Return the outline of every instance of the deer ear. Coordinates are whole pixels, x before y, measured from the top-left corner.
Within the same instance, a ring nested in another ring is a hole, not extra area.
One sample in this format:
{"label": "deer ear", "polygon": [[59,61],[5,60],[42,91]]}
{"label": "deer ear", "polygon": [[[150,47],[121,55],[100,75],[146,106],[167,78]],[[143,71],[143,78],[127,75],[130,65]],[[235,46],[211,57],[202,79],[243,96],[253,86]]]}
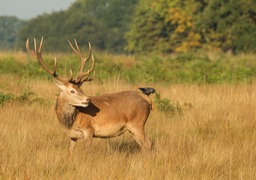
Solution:
{"label": "deer ear", "polygon": [[54,81],[57,86],[62,90],[66,89],[66,83],[59,80],[55,78],[53,78]]}

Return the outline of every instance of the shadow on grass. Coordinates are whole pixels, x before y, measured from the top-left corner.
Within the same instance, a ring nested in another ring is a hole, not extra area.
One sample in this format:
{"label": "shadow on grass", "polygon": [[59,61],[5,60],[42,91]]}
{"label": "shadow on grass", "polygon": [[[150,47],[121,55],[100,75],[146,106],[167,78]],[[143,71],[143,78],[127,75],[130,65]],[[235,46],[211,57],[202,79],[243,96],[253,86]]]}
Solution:
{"label": "shadow on grass", "polygon": [[[134,154],[142,152],[141,147],[134,141],[126,141],[118,142],[114,141],[109,143],[109,148],[110,146],[111,150],[116,152],[123,153]],[[154,150],[154,143],[152,143],[152,149],[150,150]]]}

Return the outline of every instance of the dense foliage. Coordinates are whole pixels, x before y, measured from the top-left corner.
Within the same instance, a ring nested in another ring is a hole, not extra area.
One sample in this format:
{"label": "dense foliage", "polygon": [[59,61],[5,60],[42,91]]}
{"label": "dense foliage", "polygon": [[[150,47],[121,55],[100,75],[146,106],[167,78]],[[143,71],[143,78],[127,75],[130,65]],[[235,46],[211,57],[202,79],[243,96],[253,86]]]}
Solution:
{"label": "dense foliage", "polygon": [[184,2],[177,0],[162,0],[158,1],[154,0],[150,0],[148,1],[141,1],[137,8],[133,21],[130,27],[130,31],[126,35],[128,43],[127,50],[134,52],[152,51],[168,53],[171,52],[186,52],[190,49],[200,46],[200,35],[194,31],[194,25],[193,16],[196,12],[197,4],[192,0],[188,0]]}
{"label": "dense foliage", "polygon": [[26,26],[20,31],[20,47],[24,46],[25,40],[29,37],[38,37],[45,36],[47,41],[46,49],[52,51],[66,50],[67,46],[64,42],[68,39],[77,38],[80,45],[85,45],[90,41],[94,48],[106,50],[112,52],[121,52],[126,44],[124,38],[124,34],[128,29],[128,25],[133,14],[133,10],[137,0],[96,0],[98,1],[90,0],[77,0],[68,10],[64,11],[56,12],[52,14],[46,14],[30,20]]}
{"label": "dense foliage", "polygon": [[[167,54],[172,53],[181,53],[194,51],[196,49],[216,50],[220,51],[236,53],[243,52],[255,52],[256,48],[256,0],[188,0],[184,1],[180,0],[107,0],[76,0],[67,10],[41,15],[24,23],[14,18],[0,18],[0,48],[13,48],[19,38],[18,47],[24,48],[24,43],[27,38],[39,37],[44,36],[47,43],[46,50],[53,51],[65,51],[68,47],[65,42],[67,39],[78,38],[79,44],[84,45],[90,41],[94,48],[111,52],[118,53],[130,52],[133,53],[148,53],[154,52]],[[19,30],[21,25],[24,26]]]}
{"label": "dense foliage", "polygon": [[25,21],[21,20],[17,19],[19,18],[8,16],[0,16],[0,49],[11,49],[15,48],[16,42],[17,44],[18,37],[17,35],[20,29],[25,23]]}
{"label": "dense foliage", "polygon": [[211,49],[216,48],[220,49],[224,51],[241,52],[256,51],[256,0],[225,0],[227,1],[219,0],[204,0],[207,2],[206,5],[202,6],[202,10],[197,19],[197,27],[200,32],[202,36],[203,43],[207,44]]}
{"label": "dense foliage", "polygon": [[128,42],[127,50],[134,52],[152,51],[169,52],[185,52],[197,48],[216,49],[224,51],[239,52],[252,51],[256,51],[256,1],[250,0],[195,0],[188,0],[184,1],[178,0],[150,0],[146,1],[141,1],[136,11],[133,22],[131,25],[126,37]]}

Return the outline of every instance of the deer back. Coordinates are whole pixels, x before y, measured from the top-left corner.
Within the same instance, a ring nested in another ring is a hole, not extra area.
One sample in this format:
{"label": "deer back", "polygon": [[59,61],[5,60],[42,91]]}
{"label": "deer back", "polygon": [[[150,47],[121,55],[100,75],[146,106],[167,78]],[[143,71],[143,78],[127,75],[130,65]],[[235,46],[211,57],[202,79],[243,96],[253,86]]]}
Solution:
{"label": "deer back", "polygon": [[76,121],[76,126],[85,126],[85,123],[92,125],[94,124],[98,125],[113,124],[124,124],[137,121],[141,121],[142,123],[146,120],[149,115],[152,106],[152,102],[148,96],[136,91],[124,91],[119,93],[107,94],[99,96],[94,96],[88,97],[92,100],[88,107],[84,108],[80,107],[77,107],[78,113]]}

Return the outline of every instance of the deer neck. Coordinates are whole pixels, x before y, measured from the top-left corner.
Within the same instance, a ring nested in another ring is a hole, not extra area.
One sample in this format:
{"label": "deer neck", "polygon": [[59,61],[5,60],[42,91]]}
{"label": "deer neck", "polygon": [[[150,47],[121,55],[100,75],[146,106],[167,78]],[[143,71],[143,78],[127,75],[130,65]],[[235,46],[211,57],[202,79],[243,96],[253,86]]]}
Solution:
{"label": "deer neck", "polygon": [[61,93],[57,100],[56,104],[56,108],[55,108],[57,116],[61,124],[68,128],[71,128],[76,118],[76,113],[77,115],[76,108],[76,107],[69,104],[66,98],[62,96],[62,94]]}

